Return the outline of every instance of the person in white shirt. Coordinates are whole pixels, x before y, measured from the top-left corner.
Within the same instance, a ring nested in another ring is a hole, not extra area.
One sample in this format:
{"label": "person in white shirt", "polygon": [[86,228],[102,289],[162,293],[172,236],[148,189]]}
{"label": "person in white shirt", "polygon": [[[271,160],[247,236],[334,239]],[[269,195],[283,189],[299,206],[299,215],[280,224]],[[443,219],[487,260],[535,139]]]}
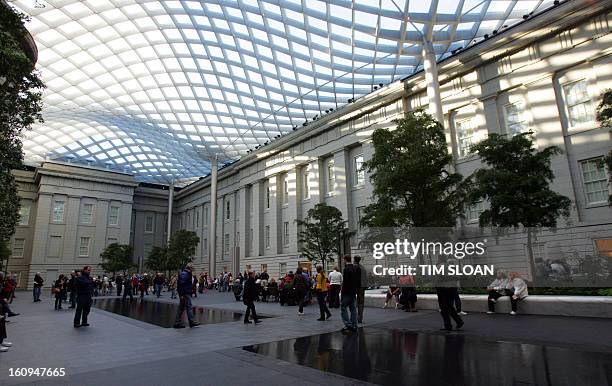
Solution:
{"label": "person in white shirt", "polygon": [[517,313],[518,302],[528,297],[528,288],[526,282],[521,278],[519,273],[515,272],[510,272],[510,283],[513,288],[513,293],[511,297],[511,304],[512,308],[511,315],[516,315]]}
{"label": "person in white shirt", "polygon": [[487,314],[491,314],[495,313],[495,304],[500,297],[507,296],[511,297],[514,293],[511,290],[512,287],[509,280],[506,275],[503,271],[498,271],[496,279],[487,287],[488,295],[488,309]]}
{"label": "person in white shirt", "polygon": [[330,283],[329,297],[328,300],[330,308],[339,308],[340,304],[339,295],[342,283],[343,278],[337,266],[335,266],[332,272],[328,276]]}

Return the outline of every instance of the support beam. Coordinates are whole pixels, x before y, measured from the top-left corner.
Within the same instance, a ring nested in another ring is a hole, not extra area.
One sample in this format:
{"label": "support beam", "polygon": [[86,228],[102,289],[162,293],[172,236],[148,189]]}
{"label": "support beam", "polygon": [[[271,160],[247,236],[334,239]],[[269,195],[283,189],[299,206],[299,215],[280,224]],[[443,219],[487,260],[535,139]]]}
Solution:
{"label": "support beam", "polygon": [[217,215],[217,181],[218,173],[217,156],[210,157],[211,174],[210,195],[210,213],[209,238],[209,267],[208,272],[213,278],[216,277],[216,237]]}
{"label": "support beam", "polygon": [[170,239],[171,235],[172,223],[173,205],[174,185],[174,180],[173,179],[169,186],[168,205],[167,226],[167,247],[169,244]]}
{"label": "support beam", "polygon": [[440,87],[438,79],[438,72],[435,52],[432,43],[426,40],[423,43],[423,60],[429,105],[429,113],[444,126],[444,120],[440,92]]}

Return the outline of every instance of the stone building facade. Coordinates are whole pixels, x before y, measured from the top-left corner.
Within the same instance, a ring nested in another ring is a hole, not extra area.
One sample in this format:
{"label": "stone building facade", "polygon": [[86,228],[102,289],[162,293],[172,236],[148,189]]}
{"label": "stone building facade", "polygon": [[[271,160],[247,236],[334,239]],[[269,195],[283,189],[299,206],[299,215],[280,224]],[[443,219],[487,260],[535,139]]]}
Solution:
{"label": "stone building facade", "polygon": [[[595,110],[605,89],[612,88],[612,12],[600,5],[592,7],[553,9],[441,61],[438,66],[447,142],[457,171],[466,176],[482,165],[479,159],[467,153],[468,147],[492,133],[512,134],[533,130],[538,148],[556,145],[564,151],[553,159],[555,178],[553,189],[569,197],[573,203],[570,223],[582,233],[580,242],[595,251],[612,242],[612,209],[606,204],[609,191],[608,171],[598,167],[596,161],[609,152],[612,144],[609,128],[600,128],[595,120]],[[362,231],[358,225],[363,208],[371,202],[372,187],[361,165],[372,156],[371,133],[378,128],[390,128],[407,111],[428,108],[424,73],[418,73],[406,79],[387,85],[264,146],[219,171],[216,220],[210,218],[210,177],[203,178],[175,192],[171,228],[194,230],[201,240],[194,259],[198,269],[209,270],[214,260],[208,255],[209,243],[216,244],[215,271],[267,270],[274,277],[305,262],[300,256],[296,219],[303,219],[309,209],[321,201],[340,208],[351,229],[358,231],[351,244],[356,248]],[[84,172],[75,165],[46,162],[34,172],[18,172],[22,202],[30,206],[30,221],[18,228],[12,244],[24,256],[11,258],[8,269],[32,275],[38,270],[50,275],[73,264],[94,263],[103,245],[113,238],[134,244],[136,262],[153,247],[165,244],[168,201],[168,187],[140,186],[129,176],[108,171],[83,168]],[[469,209],[459,225],[473,227],[486,203],[480,203]],[[121,222],[116,227],[108,224],[109,209],[114,205],[120,205]],[[55,202],[65,201],[65,219],[56,225],[53,220]],[[63,236],[59,256],[50,256],[50,236]],[[86,205],[94,205],[93,224],[79,223]],[[78,257],[83,236],[91,241],[88,256]],[[217,240],[209,240],[209,227],[215,225]]]}

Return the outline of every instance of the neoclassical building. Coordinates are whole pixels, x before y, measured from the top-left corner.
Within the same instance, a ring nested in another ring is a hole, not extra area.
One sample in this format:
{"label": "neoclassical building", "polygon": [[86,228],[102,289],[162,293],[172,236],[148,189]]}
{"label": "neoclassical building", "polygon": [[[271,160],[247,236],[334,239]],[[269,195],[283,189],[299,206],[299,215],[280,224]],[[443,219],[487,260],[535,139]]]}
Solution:
{"label": "neoclassical building", "polygon": [[[553,159],[554,189],[572,199],[571,225],[582,234],[572,242],[580,250],[607,253],[612,242],[612,210],[608,205],[609,185],[608,172],[596,162],[612,148],[610,128],[600,128],[594,116],[604,90],[612,88],[612,10],[602,3],[586,7],[568,3],[490,37],[437,63],[437,75],[429,69],[380,88],[279,138],[189,185],[178,188],[137,182],[130,174],[72,163],[65,160],[51,160],[25,171],[16,171],[22,202],[22,219],[11,242],[12,252],[8,269],[18,274],[22,288],[28,285],[36,271],[49,277],[87,264],[98,265],[100,252],[111,242],[131,243],[134,247],[134,262],[140,266],[153,247],[165,245],[169,230],[186,229],[196,232],[201,239],[194,258],[197,268],[215,273],[223,271],[266,270],[274,277],[307,261],[300,256],[296,219],[304,219],[308,210],[321,201],[340,209],[350,229],[357,231],[350,244],[356,249],[362,230],[358,224],[364,207],[372,200],[372,186],[362,164],[372,156],[371,133],[378,128],[394,128],[394,121],[410,110],[425,109],[443,121],[455,169],[466,176],[481,166],[480,160],[468,153],[469,146],[493,133],[513,134],[533,130],[537,148],[555,145],[564,151]],[[459,226],[473,226],[486,203],[479,203],[467,211],[465,219],[458,220]],[[542,242],[540,253],[545,257],[546,245]]]}

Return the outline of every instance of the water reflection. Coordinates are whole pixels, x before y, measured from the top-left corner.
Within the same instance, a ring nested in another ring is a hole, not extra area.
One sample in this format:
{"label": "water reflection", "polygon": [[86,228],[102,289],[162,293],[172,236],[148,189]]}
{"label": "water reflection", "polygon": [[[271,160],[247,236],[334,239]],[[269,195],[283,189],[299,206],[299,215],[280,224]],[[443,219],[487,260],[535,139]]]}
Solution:
{"label": "water reflection", "polygon": [[[174,304],[143,300],[124,301],[120,299],[95,299],[93,305],[96,307],[106,311],[125,316],[162,327],[169,328],[174,325],[178,304]],[[199,307],[193,307],[194,311],[194,319],[202,324],[211,324],[237,321],[242,320],[243,314],[239,312],[221,310]]]}
{"label": "water reflection", "polygon": [[612,354],[585,352],[564,348],[505,342],[491,342],[458,334],[439,335],[383,329],[365,328],[359,334],[345,335],[337,332],[244,347],[245,350],[352,378],[384,385],[515,385],[519,384],[538,385],[612,385]]}

